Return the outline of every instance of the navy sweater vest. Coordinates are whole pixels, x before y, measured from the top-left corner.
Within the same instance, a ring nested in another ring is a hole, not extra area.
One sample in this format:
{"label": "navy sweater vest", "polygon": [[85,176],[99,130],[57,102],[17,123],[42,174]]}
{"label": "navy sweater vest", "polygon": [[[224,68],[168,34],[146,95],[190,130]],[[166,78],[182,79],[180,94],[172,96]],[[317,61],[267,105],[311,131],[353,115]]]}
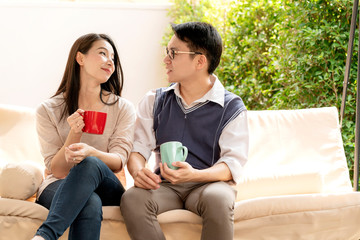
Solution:
{"label": "navy sweater vest", "polygon": [[[159,161],[160,155],[160,144],[170,141],[178,141],[188,148],[188,156],[186,160],[194,169],[205,169],[214,165],[220,157],[220,152],[219,139],[222,132],[226,125],[239,115],[242,111],[246,110],[244,103],[240,97],[225,90],[225,96],[224,107],[214,102],[208,101],[200,103],[189,109],[184,108],[179,97],[177,97],[173,90],[166,91],[162,88],[158,88],[156,94],[154,108],[154,128],[156,140],[156,150],[155,148],[156,157]],[[159,169],[156,169],[155,173],[159,173]]]}

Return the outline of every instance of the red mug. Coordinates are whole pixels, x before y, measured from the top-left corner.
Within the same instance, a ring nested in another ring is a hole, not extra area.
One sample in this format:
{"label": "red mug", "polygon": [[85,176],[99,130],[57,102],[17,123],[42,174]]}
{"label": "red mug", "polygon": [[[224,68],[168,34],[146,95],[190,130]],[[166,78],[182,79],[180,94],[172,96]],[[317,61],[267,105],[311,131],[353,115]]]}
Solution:
{"label": "red mug", "polygon": [[94,134],[103,134],[103,133],[105,126],[107,115],[107,113],[94,111],[86,111],[81,115],[83,116],[83,120],[85,124],[84,128],[81,130],[84,132]]}

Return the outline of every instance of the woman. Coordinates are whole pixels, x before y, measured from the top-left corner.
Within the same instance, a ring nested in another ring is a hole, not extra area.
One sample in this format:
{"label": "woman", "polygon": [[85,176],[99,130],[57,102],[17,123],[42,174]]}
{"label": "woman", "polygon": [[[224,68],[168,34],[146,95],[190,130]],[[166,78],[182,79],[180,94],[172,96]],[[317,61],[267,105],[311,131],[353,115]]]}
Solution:
{"label": "woman", "polygon": [[[119,206],[121,197],[125,190],[114,173],[120,171],[126,162],[132,147],[133,134],[135,118],[135,109],[130,102],[120,97],[123,85],[123,73],[116,48],[109,36],[102,34],[87,34],[76,40],[71,49],[62,81],[55,95],[41,104],[37,110],[37,130],[46,167],[46,178],[39,189],[37,202],[49,209],[48,217],[38,230],[33,240],[44,239],[58,239],[70,225],[69,239],[99,239],[102,216],[102,206],[111,205]],[[104,133],[99,135],[83,133],[84,122],[82,115],[85,110],[99,111],[107,113],[107,118]]]}

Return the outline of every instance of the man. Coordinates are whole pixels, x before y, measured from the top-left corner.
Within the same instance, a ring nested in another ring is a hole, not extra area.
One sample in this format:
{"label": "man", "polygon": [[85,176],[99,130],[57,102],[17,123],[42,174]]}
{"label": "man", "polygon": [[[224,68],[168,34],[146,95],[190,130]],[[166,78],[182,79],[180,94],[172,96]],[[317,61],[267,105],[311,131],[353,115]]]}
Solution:
{"label": "man", "polygon": [[[222,40],[215,28],[209,24],[198,22],[191,22],[172,26],[174,34],[168,44],[164,61],[166,66],[168,81],[173,84],[169,88],[158,89],[147,94],[139,105],[135,134],[134,146],[128,162],[128,169],[134,180],[135,187],[126,191],[122,198],[121,209],[130,237],[136,240],[142,240],[165,239],[157,219],[157,215],[168,210],[185,208],[203,217],[202,239],[215,239],[228,240],[233,239],[233,214],[236,191],[230,186],[228,182],[238,182],[241,175],[242,169],[247,160],[248,146],[248,131],[246,109],[241,98],[225,90],[221,83],[213,73],[219,63],[222,52]],[[180,168],[174,171],[160,161],[159,145],[169,141],[179,141],[188,148],[188,156],[185,162],[174,162],[173,166]],[[156,154],[156,160],[155,173],[144,166],[151,154],[152,149]]]}

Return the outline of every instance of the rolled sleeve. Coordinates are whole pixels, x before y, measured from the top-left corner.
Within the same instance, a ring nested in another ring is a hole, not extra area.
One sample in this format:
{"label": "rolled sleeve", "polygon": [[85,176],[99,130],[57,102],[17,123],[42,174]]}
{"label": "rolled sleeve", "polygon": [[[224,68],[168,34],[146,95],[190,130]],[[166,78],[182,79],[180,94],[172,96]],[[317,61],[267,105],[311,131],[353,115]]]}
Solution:
{"label": "rolled sleeve", "polygon": [[243,168],[246,163],[248,159],[249,139],[249,134],[247,116],[247,111],[243,111],[242,113],[225,127],[221,135],[219,140],[219,144],[221,149],[220,158],[215,164],[223,163],[227,164],[231,172],[233,179],[234,183],[239,183],[241,176],[242,176]]}
{"label": "rolled sleeve", "polygon": [[57,129],[56,124],[51,116],[53,116],[52,112],[47,111],[47,108],[44,103],[37,107],[36,114],[36,128],[40,145],[40,150],[43,157],[45,165],[48,171],[52,170],[51,169],[51,160],[61,148],[64,143],[64,141],[59,134],[53,134],[58,133]]}
{"label": "rolled sleeve", "polygon": [[133,147],[132,152],[138,152],[147,160],[150,158],[152,151],[156,146],[156,142],[155,135],[153,128],[153,109],[155,98],[155,90],[148,92],[145,96],[140,102],[138,106],[137,117],[135,125],[134,143]]}
{"label": "rolled sleeve", "polygon": [[145,147],[141,144],[137,142],[138,143],[134,143],[133,149],[132,152],[136,152],[140,154],[147,160],[149,159],[152,153],[151,149],[150,151],[147,147]]}
{"label": "rolled sleeve", "polygon": [[120,158],[122,162],[123,166],[125,166],[129,157],[131,150],[133,146],[134,130],[134,124],[136,115],[135,114],[135,109],[133,105],[128,101],[123,99],[121,103],[119,114],[120,114],[117,120],[116,126],[112,135],[109,139],[108,152],[117,154]]}

